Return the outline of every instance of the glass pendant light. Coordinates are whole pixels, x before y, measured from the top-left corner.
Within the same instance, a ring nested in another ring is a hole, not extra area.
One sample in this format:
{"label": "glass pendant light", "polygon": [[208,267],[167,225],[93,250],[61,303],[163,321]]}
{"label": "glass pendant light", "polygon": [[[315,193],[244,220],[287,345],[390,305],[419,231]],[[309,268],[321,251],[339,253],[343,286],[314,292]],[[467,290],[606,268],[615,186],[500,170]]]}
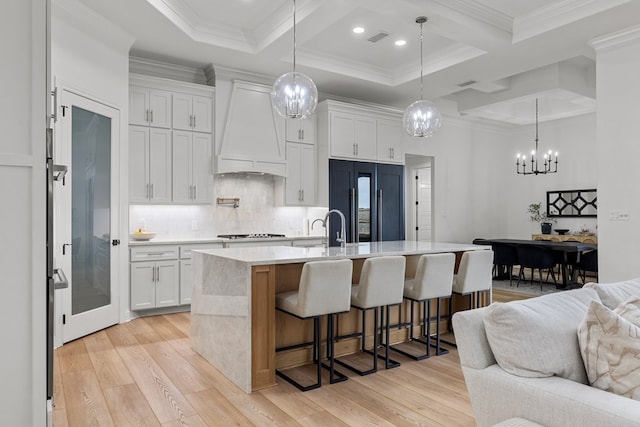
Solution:
{"label": "glass pendant light", "polygon": [[423,24],[428,20],[424,15],[416,18],[416,23],[420,24],[420,92],[421,96],[420,100],[414,102],[407,107],[403,116],[403,125],[406,131],[410,136],[417,137],[432,137],[441,126],[441,116],[435,104],[424,99],[423,94]]}
{"label": "glass pendant light", "polygon": [[271,93],[272,104],[280,116],[293,119],[303,119],[313,114],[316,108],[318,100],[318,92],[314,83],[309,77],[304,74],[296,72],[296,59],[295,55],[296,43],[296,13],[295,0],[293,1],[293,71],[283,74],[274,82]]}

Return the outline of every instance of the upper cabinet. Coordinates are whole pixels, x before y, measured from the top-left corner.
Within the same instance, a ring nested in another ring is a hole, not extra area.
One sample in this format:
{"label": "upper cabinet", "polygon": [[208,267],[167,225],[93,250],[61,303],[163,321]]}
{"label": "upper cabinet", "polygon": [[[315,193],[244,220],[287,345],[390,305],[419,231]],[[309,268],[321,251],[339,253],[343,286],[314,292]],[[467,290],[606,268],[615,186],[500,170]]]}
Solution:
{"label": "upper cabinet", "polygon": [[372,162],[404,164],[403,137],[401,123],[401,116],[399,112],[382,110],[371,107],[360,106],[334,101],[323,101],[318,107],[318,112],[319,121],[318,126],[319,144],[325,146],[327,157],[340,159],[359,160]]}
{"label": "upper cabinet", "polygon": [[171,160],[171,131],[167,129],[154,128],[131,125],[129,129],[129,197],[131,203],[171,203],[171,173],[172,169]]}
{"label": "upper cabinet", "polygon": [[316,134],[316,124],[315,115],[304,119],[288,119],[285,121],[286,129],[285,137],[287,142],[295,142],[300,143],[315,144]]}
{"label": "upper cabinet", "polygon": [[173,203],[193,204],[208,203],[212,200],[211,189],[212,176],[210,171],[211,145],[211,134],[173,130],[173,151],[172,160],[173,172],[172,181]]}
{"label": "upper cabinet", "polygon": [[210,133],[212,130],[212,98],[200,96],[195,96],[179,93],[173,93],[173,128],[181,130],[190,130],[200,132],[205,132]]}
{"label": "upper cabinet", "polygon": [[130,202],[138,204],[151,203],[169,203],[192,204],[210,203],[212,199],[213,106],[214,91],[213,87],[135,74],[130,74],[129,98],[130,194]]}
{"label": "upper cabinet", "polygon": [[164,128],[171,128],[171,92],[164,90],[160,90],[131,85],[129,93],[129,123],[135,125],[150,126]]}
{"label": "upper cabinet", "polygon": [[403,147],[404,133],[400,120],[391,120],[377,119],[377,161],[383,163],[393,163],[404,164],[404,151]]}
{"label": "upper cabinet", "polygon": [[374,118],[353,114],[334,111],[329,112],[330,152],[331,157],[345,158],[367,160],[375,161],[377,156],[376,141],[376,122]]}

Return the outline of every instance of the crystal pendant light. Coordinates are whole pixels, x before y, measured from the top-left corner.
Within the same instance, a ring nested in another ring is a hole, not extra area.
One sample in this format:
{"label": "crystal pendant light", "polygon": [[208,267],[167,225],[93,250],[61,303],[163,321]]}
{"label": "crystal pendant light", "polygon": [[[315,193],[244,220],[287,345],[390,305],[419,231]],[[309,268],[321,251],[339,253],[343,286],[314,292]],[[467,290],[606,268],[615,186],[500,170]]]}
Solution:
{"label": "crystal pendant light", "polygon": [[271,93],[272,106],[274,107],[280,116],[293,119],[303,119],[313,114],[316,108],[318,100],[318,92],[314,83],[309,77],[304,74],[296,72],[296,58],[295,54],[296,46],[296,11],[295,0],[293,0],[293,71],[283,74],[274,82]]}
{"label": "crystal pendant light", "polygon": [[441,115],[434,103],[424,100],[423,91],[423,24],[428,20],[424,15],[416,18],[415,22],[420,24],[420,92],[421,98],[407,107],[403,116],[403,125],[406,131],[410,136],[417,137],[432,137],[441,126]]}

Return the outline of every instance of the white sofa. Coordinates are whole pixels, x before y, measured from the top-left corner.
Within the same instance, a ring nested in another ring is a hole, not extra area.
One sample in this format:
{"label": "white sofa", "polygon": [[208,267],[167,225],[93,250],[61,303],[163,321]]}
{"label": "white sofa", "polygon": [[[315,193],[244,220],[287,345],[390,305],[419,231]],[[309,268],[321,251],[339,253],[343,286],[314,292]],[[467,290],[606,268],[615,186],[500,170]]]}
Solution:
{"label": "white sofa", "polygon": [[456,313],[452,320],[461,363],[467,387],[478,426],[490,426],[514,418],[525,419],[547,427],[585,426],[602,427],[640,426],[640,402],[589,386],[579,350],[577,328],[584,317],[591,300],[599,300],[606,306],[612,309],[631,295],[640,295],[640,278],[628,281],[608,284],[587,284],[583,289],[562,292],[526,300],[502,304]]}

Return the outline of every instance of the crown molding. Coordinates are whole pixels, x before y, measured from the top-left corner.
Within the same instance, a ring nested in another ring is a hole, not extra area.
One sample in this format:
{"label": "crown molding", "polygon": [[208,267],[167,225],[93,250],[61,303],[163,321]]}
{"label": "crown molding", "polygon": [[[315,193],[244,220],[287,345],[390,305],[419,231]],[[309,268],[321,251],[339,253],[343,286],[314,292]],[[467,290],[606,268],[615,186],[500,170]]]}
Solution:
{"label": "crown molding", "polygon": [[597,0],[562,0],[515,18],[513,25],[513,43],[517,43],[571,23],[616,7],[629,2],[633,0],[609,0],[605,1]]}
{"label": "crown molding", "polygon": [[505,32],[510,33],[512,29],[512,18],[505,14],[490,7],[484,5],[474,0],[431,0],[432,2],[445,8],[450,9],[474,19],[494,27]]}
{"label": "crown molding", "polygon": [[216,84],[211,84],[210,78],[205,73],[206,69],[185,66],[134,56],[130,56],[129,61],[129,72],[131,73],[158,77],[173,80],[196,84],[213,86]]}
{"label": "crown molding", "polygon": [[589,43],[596,51],[622,46],[633,43],[637,43],[640,39],[640,25],[626,28],[616,32],[592,39]]}

